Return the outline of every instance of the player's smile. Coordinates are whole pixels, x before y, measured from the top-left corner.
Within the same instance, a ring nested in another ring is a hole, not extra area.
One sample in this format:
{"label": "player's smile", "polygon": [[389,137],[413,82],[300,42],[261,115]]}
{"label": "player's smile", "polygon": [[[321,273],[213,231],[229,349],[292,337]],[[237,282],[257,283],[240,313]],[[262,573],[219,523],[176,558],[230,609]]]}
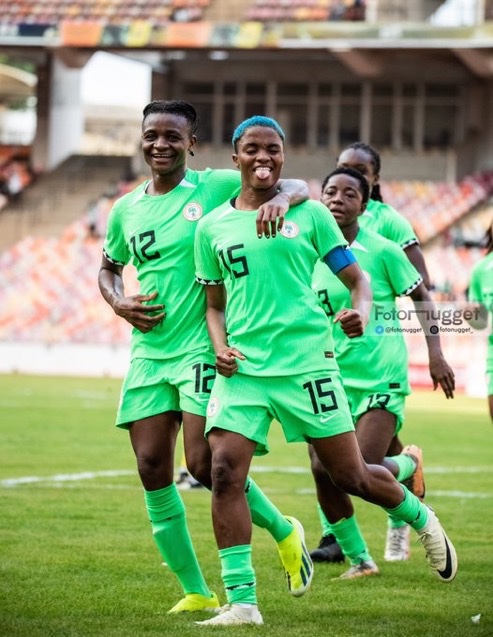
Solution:
{"label": "player's smile", "polygon": [[142,149],[144,157],[149,166],[158,173],[162,171],[167,172],[183,169],[186,162],[186,154],[190,147],[190,138],[188,132],[188,124],[184,118],[176,115],[166,114],[154,114],[146,118],[142,133]]}

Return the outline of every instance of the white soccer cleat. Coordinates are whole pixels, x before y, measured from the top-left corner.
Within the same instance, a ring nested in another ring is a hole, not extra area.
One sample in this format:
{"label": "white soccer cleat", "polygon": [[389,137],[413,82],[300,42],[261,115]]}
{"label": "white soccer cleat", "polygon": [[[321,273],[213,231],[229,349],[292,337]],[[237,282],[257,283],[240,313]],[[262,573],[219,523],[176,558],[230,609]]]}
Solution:
{"label": "white soccer cleat", "polygon": [[398,528],[389,527],[387,531],[384,559],[390,562],[408,560],[410,555],[410,528],[407,524]]}
{"label": "white soccer cleat", "polygon": [[245,625],[249,624],[254,625],[263,625],[263,619],[258,609],[257,605],[242,606],[238,604],[232,604],[225,607],[221,613],[211,619],[195,622],[196,625],[201,626],[220,626],[241,625]]}
{"label": "white soccer cleat", "polygon": [[333,578],[333,581],[342,580],[351,580],[355,579],[379,574],[379,570],[376,564],[373,560],[367,560],[351,566],[350,568],[337,578]]}
{"label": "white soccer cleat", "polygon": [[425,527],[418,532],[419,540],[423,545],[429,566],[438,578],[445,583],[451,582],[455,577],[457,572],[458,562],[456,552],[454,546],[447,536],[440,523],[438,518],[432,509],[428,507],[428,521]]}

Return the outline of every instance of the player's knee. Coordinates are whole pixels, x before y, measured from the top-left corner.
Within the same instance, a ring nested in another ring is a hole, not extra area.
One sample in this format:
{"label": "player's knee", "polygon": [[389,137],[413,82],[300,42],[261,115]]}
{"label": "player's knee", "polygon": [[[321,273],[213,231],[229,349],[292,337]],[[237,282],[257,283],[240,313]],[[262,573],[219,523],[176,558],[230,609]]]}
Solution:
{"label": "player's knee", "polygon": [[168,486],[173,482],[173,467],[167,465],[159,455],[150,455],[145,454],[137,456],[137,467],[140,478],[143,485],[146,490],[154,490]]}
{"label": "player's knee", "polygon": [[229,455],[227,451],[223,452],[219,451],[214,453],[212,460],[211,476],[212,482],[212,487],[216,495],[235,489],[244,490],[246,476],[240,475],[239,467],[233,458]]}
{"label": "player's knee", "polygon": [[192,476],[194,478],[204,486],[210,490],[212,484],[211,479],[211,459],[210,452],[206,454],[199,454],[193,455],[189,458],[187,458],[187,467],[189,472]]}
{"label": "player's knee", "polygon": [[351,495],[363,497],[368,492],[368,483],[364,474],[356,471],[342,471],[332,476],[332,480],[337,487],[343,491]]}

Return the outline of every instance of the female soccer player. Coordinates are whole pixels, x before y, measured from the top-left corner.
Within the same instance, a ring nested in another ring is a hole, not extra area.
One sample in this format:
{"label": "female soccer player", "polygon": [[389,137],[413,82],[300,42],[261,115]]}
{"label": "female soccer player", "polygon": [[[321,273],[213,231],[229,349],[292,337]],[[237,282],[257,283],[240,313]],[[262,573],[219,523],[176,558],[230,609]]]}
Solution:
{"label": "female soccer player", "polygon": [[[359,171],[367,180],[370,190],[370,196],[365,209],[359,218],[360,227],[367,228],[394,242],[402,248],[409,260],[421,275],[426,288],[430,289],[430,281],[423,254],[417,237],[409,221],[391,206],[383,202],[379,185],[381,166],[381,157],[375,148],[363,142],[354,142],[346,147],[337,158],[337,167],[348,167]],[[407,560],[410,552],[410,535],[408,526],[389,518],[384,558],[388,561]],[[430,361],[430,373],[434,389],[441,385],[447,399],[453,398],[455,386],[454,372],[446,361],[438,344]],[[403,446],[397,434],[392,440],[387,452],[390,457],[402,453],[411,454],[417,461],[416,470],[408,484],[416,495],[423,499],[425,492],[423,469],[422,450],[416,445]],[[313,561],[336,562],[344,561],[344,556],[333,535],[330,531],[330,526],[319,507],[319,513],[322,529],[322,536],[318,547],[310,552]]]}
{"label": "female soccer player", "polygon": [[[335,221],[322,203],[310,200],[290,209],[281,232],[271,241],[252,241],[247,230],[261,205],[273,195],[284,164],[284,133],[276,120],[258,115],[241,123],[233,133],[234,163],[241,171],[241,192],[199,222],[195,247],[197,280],[207,286],[207,324],[216,355],[217,374],[208,407],[206,432],[212,451],[212,519],[221,562],[221,573],[229,604],[220,615],[199,624],[210,626],[264,623],[258,608],[251,548],[251,523],[243,487],[253,455],[268,452],[268,430],[273,417],[281,423],[287,442],[310,442],[338,489],[384,507],[386,511],[410,524],[420,535],[431,568],[443,582],[454,579],[457,566],[456,553],[434,513],[394,478],[386,468],[363,462],[329,336],[329,321],[311,288],[313,268],[320,258],[351,292],[351,308],[339,312],[334,319],[350,339],[360,337],[367,322],[372,293],[364,276]],[[347,495],[348,510],[352,505]]]}
{"label": "female soccer player", "polygon": [[[363,175],[352,168],[338,168],[323,181],[321,201],[327,206],[352,249],[371,286],[373,298],[370,320],[364,335],[357,339],[348,339],[336,325],[332,325],[332,336],[335,342],[335,356],[340,368],[344,386],[349,402],[362,455],[367,463],[385,465],[400,482],[414,478],[413,491],[419,493],[424,491],[424,486],[415,482],[422,479],[420,473],[420,455],[412,445],[400,455],[385,457],[392,440],[402,428],[406,396],[411,392],[408,377],[408,354],[400,323],[396,316],[396,297],[409,296],[413,301],[424,332],[431,366],[442,356],[439,335],[430,333],[429,322],[421,309],[433,310],[433,301],[419,274],[399,246],[367,228],[360,228],[359,222],[367,201],[368,185]],[[340,543],[351,564],[350,569],[340,577],[347,579],[378,573],[353,516],[342,520],[338,513],[339,493],[333,487],[313,448],[311,448],[312,470],[317,486],[318,499],[323,512],[324,528],[341,539]],[[347,307],[350,300],[346,290],[319,262],[314,271],[313,286],[329,318],[336,316],[341,309]],[[446,379],[445,391],[453,391],[453,376]],[[396,526],[408,533],[409,526]]]}
{"label": "female soccer player", "polygon": [[[488,314],[493,324],[493,222],[486,232],[485,238],[486,252],[485,256],[472,269],[468,294],[469,304],[467,308],[477,320],[469,320],[472,326],[478,329],[484,329],[488,323]],[[493,325],[490,325],[491,332],[488,341],[486,368],[488,403],[490,416],[493,423]]]}
{"label": "female soccer player", "polygon": [[[214,357],[205,322],[205,292],[194,280],[193,242],[198,220],[216,206],[239,191],[240,175],[234,170],[192,170],[187,165],[187,156],[192,155],[196,144],[197,112],[191,104],[179,100],[150,102],[143,110],[141,147],[152,176],[116,202],[110,213],[98,283],[102,294],[116,314],[132,324],[131,363],[123,383],[116,421],[118,426],[128,430],[144,492],[145,502],[155,541],[163,559],[179,580],[185,595],[169,612],[212,610],[220,606],[216,595],[210,591],[197,561],[187,526],[183,501],[173,481],[175,444],[182,421],[187,466],[194,477],[207,487],[211,487],[210,471],[211,453],[204,436],[205,412],[215,374]],[[287,577],[289,590],[294,595],[303,595],[310,582],[301,580],[300,573],[304,545],[302,528],[298,521],[282,515],[249,477],[244,484],[254,523],[268,529],[275,539]],[[262,234],[275,236],[290,204],[308,198],[308,188],[302,181],[291,180],[278,183],[248,229],[257,242]],[[136,267],[140,288],[139,295],[127,296],[124,289],[123,269],[129,262]]]}

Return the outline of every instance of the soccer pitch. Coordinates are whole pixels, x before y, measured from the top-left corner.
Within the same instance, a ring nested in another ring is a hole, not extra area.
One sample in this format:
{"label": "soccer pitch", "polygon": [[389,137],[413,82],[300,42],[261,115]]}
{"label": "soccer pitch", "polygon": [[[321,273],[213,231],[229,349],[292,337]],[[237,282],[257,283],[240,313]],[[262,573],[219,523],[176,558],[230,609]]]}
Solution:
{"label": "soccer pitch", "polygon": [[[176,579],[162,564],[152,538],[127,433],[114,427],[120,380],[63,378],[0,375],[1,443],[0,482],[2,504],[0,522],[0,637],[179,637],[225,631],[193,625],[206,615],[169,616],[165,613],[182,595]],[[441,584],[426,565],[423,548],[412,539],[412,553],[409,562],[387,564],[383,559],[386,519],[380,508],[355,500],[358,518],[381,575],[354,581],[333,581],[348,565],[317,565],[311,590],[299,600],[288,595],[273,539],[263,530],[254,529],[253,556],[257,577],[259,605],[265,625],[228,628],[229,632],[272,637],[377,637],[492,636],[493,632],[493,434],[485,400],[458,396],[449,402],[438,392],[417,392],[408,400],[407,420],[402,433],[404,443],[414,442],[424,449],[427,502],[434,507],[456,547],[459,559],[459,573],[452,584]],[[305,445],[286,445],[278,425],[271,426],[271,454],[254,460],[252,475],[284,513],[297,516],[304,524],[309,548],[316,547],[320,534],[313,483]],[[210,494],[203,489],[182,492],[197,553],[210,587],[225,601],[210,514]]]}

